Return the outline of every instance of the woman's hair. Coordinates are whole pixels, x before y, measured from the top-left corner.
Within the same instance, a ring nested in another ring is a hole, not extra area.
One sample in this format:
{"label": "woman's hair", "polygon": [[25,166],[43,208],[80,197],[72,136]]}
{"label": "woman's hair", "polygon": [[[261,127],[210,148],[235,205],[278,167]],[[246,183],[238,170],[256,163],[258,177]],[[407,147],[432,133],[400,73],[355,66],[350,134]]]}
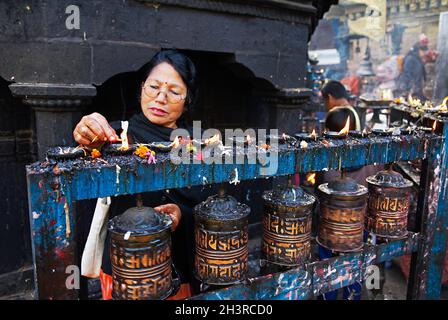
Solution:
{"label": "woman's hair", "polygon": [[322,89],[321,91],[322,95],[325,99],[327,99],[330,93],[335,99],[347,98],[346,99],[350,98],[345,87],[341,82],[333,80],[330,80]]}
{"label": "woman's hair", "polygon": [[144,83],[154,67],[155,67],[161,63],[165,62],[171,65],[179,74],[187,87],[187,95],[185,101],[185,109],[189,111],[194,104],[196,98],[197,90],[197,75],[195,66],[193,62],[185,55],[176,50],[162,50],[152,57],[150,61],[142,67],[141,71],[142,79],[142,83]]}

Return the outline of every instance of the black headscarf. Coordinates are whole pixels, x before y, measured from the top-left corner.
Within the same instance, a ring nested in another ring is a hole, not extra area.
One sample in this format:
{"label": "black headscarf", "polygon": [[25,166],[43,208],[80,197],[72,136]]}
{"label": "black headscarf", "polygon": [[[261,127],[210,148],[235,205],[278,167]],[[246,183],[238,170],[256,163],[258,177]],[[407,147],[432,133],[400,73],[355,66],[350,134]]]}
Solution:
{"label": "black headscarf", "polygon": [[[129,123],[128,134],[130,139],[132,143],[146,143],[155,142],[170,141],[170,135],[174,129],[162,126],[155,124],[148,120],[142,112],[141,112],[129,118]],[[121,131],[121,121],[115,121],[110,123],[112,127],[117,133]],[[178,124],[178,125],[186,129],[191,133],[191,128],[186,128],[186,125],[184,123]]]}

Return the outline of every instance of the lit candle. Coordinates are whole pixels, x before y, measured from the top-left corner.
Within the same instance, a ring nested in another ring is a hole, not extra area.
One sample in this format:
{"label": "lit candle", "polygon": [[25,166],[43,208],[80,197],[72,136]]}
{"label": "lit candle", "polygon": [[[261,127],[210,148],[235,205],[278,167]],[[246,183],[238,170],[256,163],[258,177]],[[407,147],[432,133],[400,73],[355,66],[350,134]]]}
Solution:
{"label": "lit candle", "polygon": [[122,144],[119,148],[119,150],[125,151],[129,149],[129,145],[128,141],[127,134],[129,123],[128,121],[121,121],[122,132],[121,132],[120,136]]}
{"label": "lit candle", "polygon": [[350,125],[350,116],[348,116],[347,120],[345,125],[341,131],[339,131],[338,135],[347,135],[349,131]]}
{"label": "lit candle", "polygon": [[317,141],[317,135],[315,129],[313,129],[312,134],[311,132],[310,136],[314,141]]}

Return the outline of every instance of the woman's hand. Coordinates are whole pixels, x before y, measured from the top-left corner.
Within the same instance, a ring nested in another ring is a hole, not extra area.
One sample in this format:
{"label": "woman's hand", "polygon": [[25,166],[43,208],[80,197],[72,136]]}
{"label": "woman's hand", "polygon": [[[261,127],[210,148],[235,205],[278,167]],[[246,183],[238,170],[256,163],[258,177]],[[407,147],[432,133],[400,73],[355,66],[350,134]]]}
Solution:
{"label": "woman's hand", "polygon": [[105,117],[98,113],[93,113],[83,117],[74,129],[73,134],[75,141],[80,144],[85,146],[90,149],[97,148],[101,147],[107,140],[111,142],[116,141],[119,139],[115,131],[109,124]]}
{"label": "woman's hand", "polygon": [[164,213],[169,215],[173,223],[170,230],[174,231],[177,227],[181,218],[181,211],[179,207],[175,204],[170,203],[172,204],[167,204],[156,207],[153,209],[160,213]]}

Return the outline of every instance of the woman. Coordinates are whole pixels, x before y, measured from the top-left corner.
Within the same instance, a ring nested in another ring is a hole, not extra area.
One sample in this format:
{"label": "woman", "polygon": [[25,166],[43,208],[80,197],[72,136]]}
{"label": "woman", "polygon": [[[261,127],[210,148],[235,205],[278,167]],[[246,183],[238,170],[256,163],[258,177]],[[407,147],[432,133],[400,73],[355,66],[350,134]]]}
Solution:
{"label": "woman", "polygon": [[[145,143],[159,141],[169,141],[172,130],[182,126],[182,116],[192,105],[195,97],[196,89],[196,70],[194,65],[188,57],[174,50],[158,52],[144,68],[140,96],[141,113],[133,116],[129,119],[128,136],[130,143]],[[174,263],[180,276],[182,284],[178,296],[179,298],[191,296],[191,289],[189,285],[195,280],[192,275],[193,263],[194,238],[193,233],[194,227],[192,213],[193,206],[206,198],[207,194],[197,188],[191,188],[189,191],[185,189],[147,193],[142,195],[144,205],[169,214],[173,221],[173,227],[176,231],[172,235],[173,250],[172,254]],[[82,118],[74,130],[73,134],[76,141],[90,149],[99,148],[107,142],[113,142],[118,140],[117,130],[121,127],[120,121],[109,123],[104,116],[98,113],[93,113]],[[122,213],[128,208],[136,205],[135,198],[131,196],[121,196],[113,199],[109,213],[111,217]],[[111,272],[109,252],[106,248],[104,252],[102,282],[102,286],[109,281]]]}

